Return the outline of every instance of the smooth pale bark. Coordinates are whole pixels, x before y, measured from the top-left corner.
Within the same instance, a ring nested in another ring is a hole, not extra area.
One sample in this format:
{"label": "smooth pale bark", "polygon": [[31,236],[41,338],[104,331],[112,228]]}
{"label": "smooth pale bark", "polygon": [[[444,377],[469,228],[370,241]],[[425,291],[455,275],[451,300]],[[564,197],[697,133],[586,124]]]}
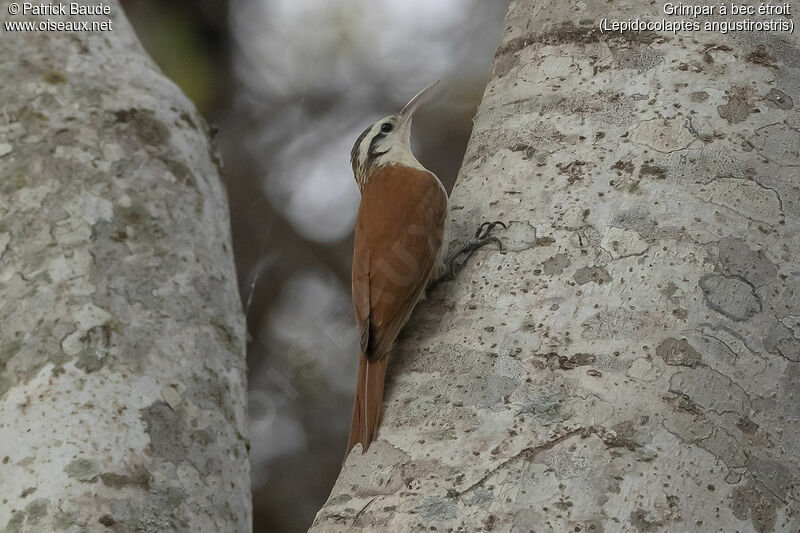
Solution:
{"label": "smooth pale bark", "polygon": [[415,314],[395,352],[379,440],[363,455],[353,452],[311,530],[450,531],[797,531],[800,524],[800,121],[800,53],[797,34],[641,33],[601,34],[599,19],[661,18],[661,5],[637,2],[516,0],[510,4],[503,36],[450,206],[457,235],[466,235],[482,220],[514,221],[503,237],[508,251],[482,250],[450,284],[435,291]]}
{"label": "smooth pale bark", "polygon": [[[0,29],[0,497],[0,532],[99,531],[249,531],[251,527],[245,405],[244,321],[240,306],[231,251],[227,203],[207,127],[190,102],[146,55],[116,2],[110,2],[113,32],[10,32]],[[0,2],[0,20],[101,20],[90,17],[9,17],[6,2]]]}

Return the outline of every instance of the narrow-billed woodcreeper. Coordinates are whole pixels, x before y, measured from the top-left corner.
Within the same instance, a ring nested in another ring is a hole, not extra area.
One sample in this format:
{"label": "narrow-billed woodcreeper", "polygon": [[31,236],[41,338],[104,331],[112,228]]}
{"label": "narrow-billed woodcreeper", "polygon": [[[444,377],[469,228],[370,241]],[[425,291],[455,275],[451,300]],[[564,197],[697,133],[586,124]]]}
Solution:
{"label": "narrow-billed woodcreeper", "polygon": [[496,223],[483,224],[473,239],[445,259],[443,245],[447,211],[447,193],[436,175],[424,168],[411,152],[410,137],[412,118],[423,95],[439,82],[434,82],[423,89],[398,113],[382,118],[367,128],[358,138],[351,152],[351,163],[361,197],[355,228],[352,274],[352,294],[356,320],[360,335],[360,360],[347,453],[359,442],[364,452],[376,438],[381,418],[385,374],[392,345],[428,285],[449,271],[451,275],[461,256],[489,242],[500,242],[489,234]]}

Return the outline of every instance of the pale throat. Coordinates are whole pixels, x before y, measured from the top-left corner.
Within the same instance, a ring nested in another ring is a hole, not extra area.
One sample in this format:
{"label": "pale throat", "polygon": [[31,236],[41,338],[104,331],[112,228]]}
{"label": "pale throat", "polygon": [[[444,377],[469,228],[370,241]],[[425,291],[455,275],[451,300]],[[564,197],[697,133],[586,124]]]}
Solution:
{"label": "pale throat", "polygon": [[417,159],[413,154],[410,148],[403,143],[392,143],[388,145],[378,146],[380,153],[375,154],[371,159],[364,150],[363,156],[359,162],[359,175],[355,177],[360,189],[364,187],[369,180],[370,175],[380,168],[387,166],[402,166],[414,169],[428,171]]}
{"label": "pale throat", "polygon": [[413,154],[410,149],[403,146],[399,146],[395,145],[390,147],[388,151],[384,154],[378,155],[375,162],[374,168],[378,168],[383,166],[392,165],[403,166],[421,170],[427,170],[416,158]]}
{"label": "pale throat", "polygon": [[[398,116],[394,115],[380,120],[364,131],[358,139],[351,154],[351,160],[357,184],[362,191],[373,173],[382,167],[391,166],[399,166],[417,170],[428,171],[414,155],[411,149],[411,121],[398,122]],[[395,124],[394,131],[382,132],[382,126],[387,122]]]}

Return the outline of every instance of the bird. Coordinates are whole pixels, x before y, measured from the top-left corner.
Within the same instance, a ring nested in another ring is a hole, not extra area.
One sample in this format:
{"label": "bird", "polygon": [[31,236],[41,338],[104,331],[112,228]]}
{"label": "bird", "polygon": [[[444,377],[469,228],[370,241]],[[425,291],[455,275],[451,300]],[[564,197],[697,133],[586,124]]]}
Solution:
{"label": "bird", "polygon": [[439,81],[422,88],[399,112],[384,117],[367,127],[355,142],[350,154],[353,173],[361,195],[355,226],[351,283],[353,304],[359,336],[360,358],[346,458],[359,442],[364,453],[376,438],[381,419],[385,376],[393,343],[429,284],[443,277],[454,275],[454,268],[464,262],[463,256],[489,242],[501,243],[490,231],[501,222],[482,224],[475,237],[445,256],[445,247],[448,194],[438,177],[422,165],[412,153],[410,140],[412,119],[423,98]]}

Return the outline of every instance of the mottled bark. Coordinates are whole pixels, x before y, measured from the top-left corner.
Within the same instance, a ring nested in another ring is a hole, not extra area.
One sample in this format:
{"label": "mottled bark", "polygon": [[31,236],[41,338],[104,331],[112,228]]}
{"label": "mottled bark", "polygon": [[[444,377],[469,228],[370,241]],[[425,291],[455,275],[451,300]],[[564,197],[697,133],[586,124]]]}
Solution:
{"label": "mottled bark", "polygon": [[510,4],[506,26],[451,203],[455,235],[465,235],[482,220],[504,219],[513,223],[504,235],[507,251],[482,250],[451,283],[435,291],[416,312],[395,352],[379,439],[365,455],[352,454],[312,530],[453,531],[797,531],[800,526],[800,121],[800,54],[798,33],[657,33],[601,34],[599,19],[661,18],[661,5],[636,2],[516,0]]}
{"label": "mottled bark", "polygon": [[[206,125],[183,93],[162,74],[140,46],[117,3],[111,1],[113,32],[0,32],[0,430],[0,532],[91,531],[248,531],[250,527],[249,470],[246,445],[244,327],[231,252],[227,203]],[[3,0],[0,20],[98,20],[93,17],[11,17]]]}

